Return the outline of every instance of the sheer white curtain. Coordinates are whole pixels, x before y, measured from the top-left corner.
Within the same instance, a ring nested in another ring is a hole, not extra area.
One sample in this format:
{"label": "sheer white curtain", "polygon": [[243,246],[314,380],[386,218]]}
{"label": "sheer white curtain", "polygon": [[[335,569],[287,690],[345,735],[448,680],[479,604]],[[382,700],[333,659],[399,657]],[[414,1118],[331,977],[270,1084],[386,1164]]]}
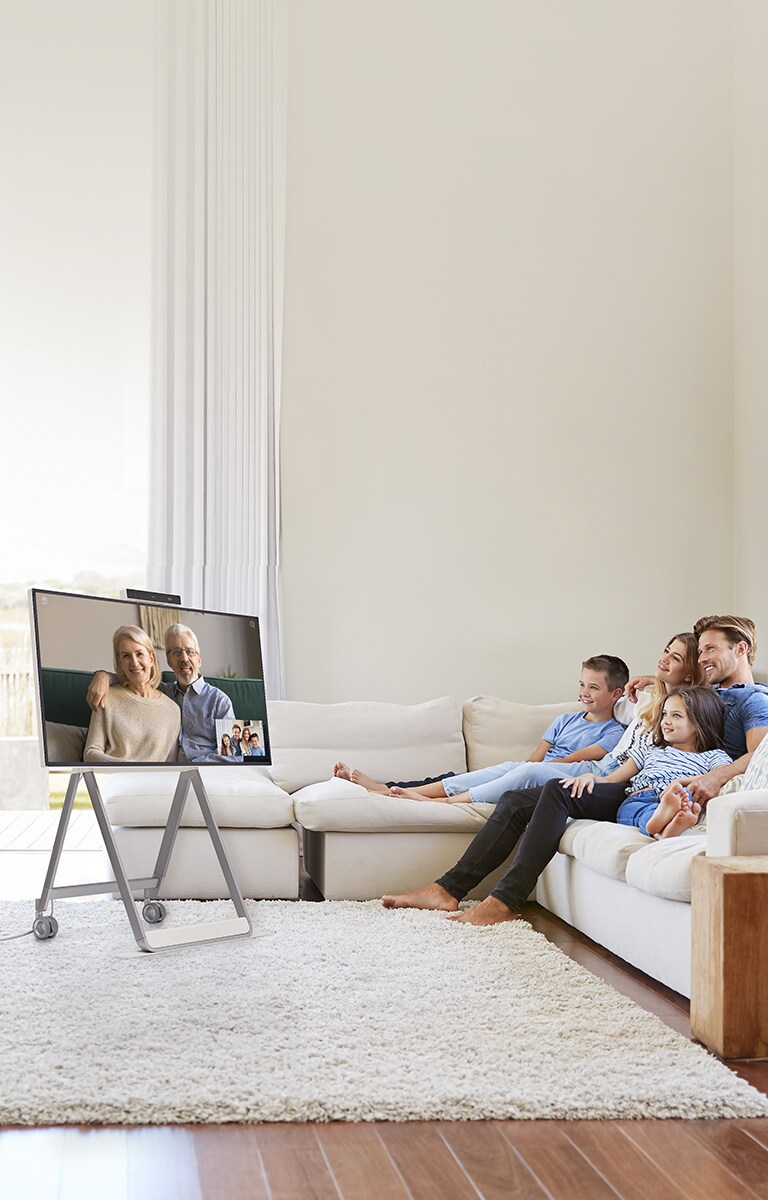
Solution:
{"label": "sheer white curtain", "polygon": [[148,587],[181,594],[183,604],[260,615],[267,695],[283,696],[280,584],[280,507],[279,440],[284,256],[285,172],[285,92],[279,0],[161,0],[157,7],[156,154],[153,401],[154,425]]}

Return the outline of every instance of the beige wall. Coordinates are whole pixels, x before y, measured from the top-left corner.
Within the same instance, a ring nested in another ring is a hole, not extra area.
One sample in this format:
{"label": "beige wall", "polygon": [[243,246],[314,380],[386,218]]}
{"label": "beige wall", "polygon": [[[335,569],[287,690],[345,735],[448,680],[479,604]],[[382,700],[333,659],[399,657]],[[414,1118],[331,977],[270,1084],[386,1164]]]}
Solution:
{"label": "beige wall", "polygon": [[624,654],[633,670],[650,667],[665,638],[702,613],[734,605],[733,498],[733,14],[720,0],[559,0],[487,0],[471,8],[457,0],[291,0],[288,42],[288,191],[283,410],[283,546],[287,696],[310,701],[365,697],[410,702],[445,693],[461,698],[479,692],[539,700],[571,695],[582,656],[604,650]]}
{"label": "beige wall", "polygon": [[768,524],[768,489],[766,485],[766,446],[768,442],[768,71],[768,8],[763,0],[740,0],[736,6],[735,77],[735,205],[736,435],[735,479],[737,546],[736,575],[739,607],[754,616],[763,635],[757,658],[757,676],[768,680],[768,557],[764,551]]}

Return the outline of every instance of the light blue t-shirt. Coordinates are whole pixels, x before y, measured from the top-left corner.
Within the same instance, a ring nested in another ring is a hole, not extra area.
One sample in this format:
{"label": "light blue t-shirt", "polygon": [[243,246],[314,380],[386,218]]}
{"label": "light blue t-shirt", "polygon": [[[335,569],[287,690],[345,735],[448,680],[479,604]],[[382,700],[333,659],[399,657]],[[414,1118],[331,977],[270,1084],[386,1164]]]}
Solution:
{"label": "light blue t-shirt", "polygon": [[594,744],[601,746],[607,752],[611,751],[617,744],[625,732],[624,727],[612,718],[602,722],[593,722],[586,719],[586,714],[581,712],[558,715],[543,735],[543,740],[552,743],[543,760],[560,759]]}

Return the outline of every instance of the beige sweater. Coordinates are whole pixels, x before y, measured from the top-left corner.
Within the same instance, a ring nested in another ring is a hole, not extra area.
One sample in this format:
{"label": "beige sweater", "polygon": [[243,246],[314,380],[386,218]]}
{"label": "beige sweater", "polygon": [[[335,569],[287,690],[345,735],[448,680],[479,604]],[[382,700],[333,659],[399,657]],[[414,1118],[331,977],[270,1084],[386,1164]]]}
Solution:
{"label": "beige sweater", "polygon": [[163,762],[176,760],[180,723],[180,710],[174,701],[161,694],[154,698],[144,698],[119,686],[109,688],[105,707],[92,714],[85,746],[84,762]]}

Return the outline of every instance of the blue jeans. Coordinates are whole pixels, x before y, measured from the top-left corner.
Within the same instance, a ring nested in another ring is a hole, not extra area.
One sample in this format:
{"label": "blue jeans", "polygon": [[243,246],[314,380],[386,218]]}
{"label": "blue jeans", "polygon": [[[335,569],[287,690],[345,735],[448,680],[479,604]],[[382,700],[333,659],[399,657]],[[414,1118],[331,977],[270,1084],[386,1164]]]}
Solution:
{"label": "blue jeans", "polygon": [[647,836],[651,837],[647,830],[647,822],[656,810],[660,802],[661,792],[658,788],[648,788],[635,793],[621,804],[617,813],[616,822],[624,825],[637,827]]}
{"label": "blue jeans", "polygon": [[591,771],[599,772],[600,762],[585,761],[573,763],[541,762],[508,762],[451,777],[443,782],[446,796],[454,796],[469,790],[470,802],[496,804],[505,792],[533,787],[541,787],[550,780],[581,775]]}

